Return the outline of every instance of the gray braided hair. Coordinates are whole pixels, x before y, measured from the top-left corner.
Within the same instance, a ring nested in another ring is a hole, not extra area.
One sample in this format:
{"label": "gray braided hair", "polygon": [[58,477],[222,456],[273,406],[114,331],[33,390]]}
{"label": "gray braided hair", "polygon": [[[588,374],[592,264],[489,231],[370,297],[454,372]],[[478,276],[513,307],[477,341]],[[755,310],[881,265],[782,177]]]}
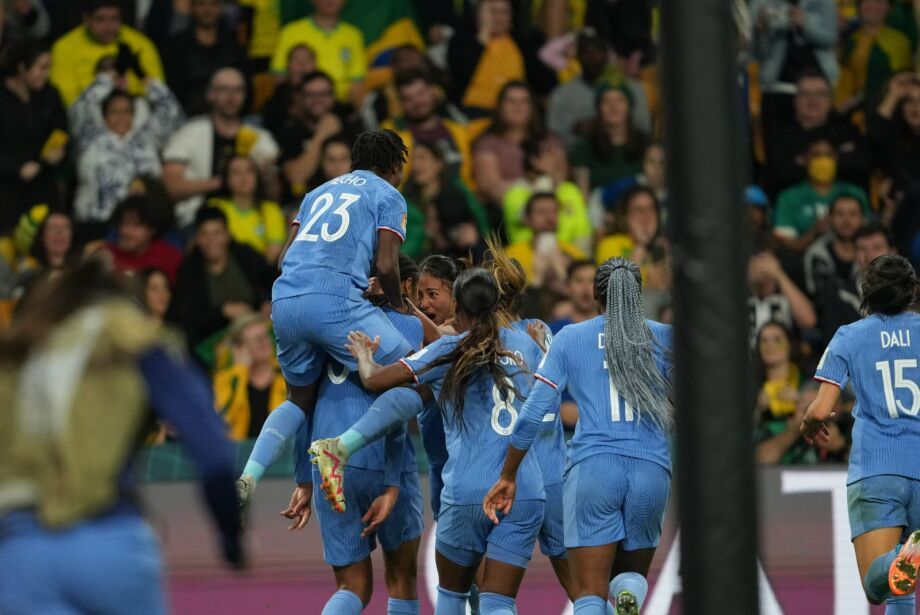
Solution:
{"label": "gray braided hair", "polygon": [[631,405],[639,420],[646,416],[666,433],[672,431],[674,423],[673,408],[670,399],[671,388],[669,381],[661,373],[656,364],[654,351],[658,344],[645,320],[641,297],[641,271],[637,264],[625,258],[610,258],[598,268],[594,282],[595,296],[605,306],[604,321],[605,351],[609,375],[612,385],[622,398]]}

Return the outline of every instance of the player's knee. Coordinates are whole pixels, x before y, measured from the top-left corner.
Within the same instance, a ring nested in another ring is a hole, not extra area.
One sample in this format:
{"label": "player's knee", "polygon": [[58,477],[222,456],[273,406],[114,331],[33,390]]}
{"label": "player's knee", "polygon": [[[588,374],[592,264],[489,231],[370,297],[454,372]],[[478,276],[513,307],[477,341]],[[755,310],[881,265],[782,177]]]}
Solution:
{"label": "player's knee", "polygon": [[862,587],[864,591],[867,601],[874,605],[880,605],[884,603],[885,598],[876,594],[866,581],[866,577],[862,581]]}
{"label": "player's knee", "polygon": [[388,566],[385,571],[385,580],[389,595],[394,598],[411,600],[417,598],[417,571],[414,562],[410,562],[411,565],[403,565],[396,567]]}
{"label": "player's knee", "polygon": [[372,597],[373,589],[373,579],[369,569],[362,567],[354,566],[347,568],[336,570],[336,581],[340,590],[346,590],[356,595],[365,607],[369,604]]}

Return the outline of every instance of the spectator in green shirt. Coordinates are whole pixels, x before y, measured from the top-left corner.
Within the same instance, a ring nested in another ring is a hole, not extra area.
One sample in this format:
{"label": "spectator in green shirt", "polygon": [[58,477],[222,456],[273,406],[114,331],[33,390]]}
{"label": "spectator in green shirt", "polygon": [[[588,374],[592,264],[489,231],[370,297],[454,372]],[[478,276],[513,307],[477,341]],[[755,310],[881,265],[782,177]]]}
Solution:
{"label": "spectator in green shirt", "polygon": [[627,177],[636,175],[642,171],[643,154],[648,140],[647,136],[633,126],[631,116],[632,99],[629,89],[623,85],[599,85],[596,100],[597,114],[592,124],[589,135],[578,140],[572,148],[570,157],[576,182],[586,196],[594,189]]}
{"label": "spectator in green shirt", "polygon": [[835,148],[825,136],[819,136],[810,142],[805,151],[804,158],[808,176],[805,181],[796,184],[780,193],[777,203],[774,224],[774,237],[781,246],[797,252],[804,251],[812,242],[823,234],[827,226],[826,216],[831,202],[839,196],[844,195],[851,196],[860,202],[867,219],[871,217],[867,195],[859,186],[836,180],[837,166],[837,154]]}
{"label": "spectator in green shirt", "polygon": [[567,180],[568,168],[565,152],[556,140],[530,140],[523,142],[525,175],[509,187],[503,198],[503,215],[508,243],[532,240],[532,230],[525,224],[524,213],[527,202],[533,194],[543,192],[554,193],[559,203],[557,239],[575,245],[588,254],[591,250],[592,238],[592,228],[585,199],[578,186]]}

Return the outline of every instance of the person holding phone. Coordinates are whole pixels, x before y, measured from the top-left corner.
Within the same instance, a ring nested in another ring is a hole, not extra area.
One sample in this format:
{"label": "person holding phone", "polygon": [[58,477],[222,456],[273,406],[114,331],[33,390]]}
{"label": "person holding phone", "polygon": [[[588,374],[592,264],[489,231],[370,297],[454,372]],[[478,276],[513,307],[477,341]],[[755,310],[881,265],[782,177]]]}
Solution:
{"label": "person holding phone", "polygon": [[559,203],[554,193],[535,193],[528,201],[525,207],[524,223],[532,230],[532,239],[513,243],[506,248],[507,255],[521,263],[527,276],[528,284],[534,288],[547,288],[560,294],[564,294],[568,266],[572,261],[586,258],[585,254],[577,247],[558,238],[558,221]]}

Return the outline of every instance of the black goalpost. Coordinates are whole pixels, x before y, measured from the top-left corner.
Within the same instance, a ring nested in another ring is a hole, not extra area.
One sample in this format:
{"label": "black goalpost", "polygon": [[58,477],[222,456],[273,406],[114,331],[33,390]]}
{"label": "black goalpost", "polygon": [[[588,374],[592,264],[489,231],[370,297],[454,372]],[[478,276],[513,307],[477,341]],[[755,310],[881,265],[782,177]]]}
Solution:
{"label": "black goalpost", "polygon": [[662,86],[670,196],[669,217],[674,259],[677,443],[676,485],[680,517],[683,605],[685,614],[754,614],[758,612],[757,590],[755,485],[749,388],[748,319],[746,303],[747,227],[742,195],[742,174],[746,159],[738,93],[731,0],[665,0],[662,5]]}

